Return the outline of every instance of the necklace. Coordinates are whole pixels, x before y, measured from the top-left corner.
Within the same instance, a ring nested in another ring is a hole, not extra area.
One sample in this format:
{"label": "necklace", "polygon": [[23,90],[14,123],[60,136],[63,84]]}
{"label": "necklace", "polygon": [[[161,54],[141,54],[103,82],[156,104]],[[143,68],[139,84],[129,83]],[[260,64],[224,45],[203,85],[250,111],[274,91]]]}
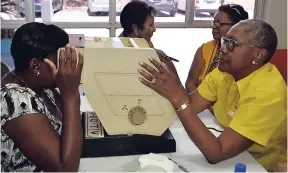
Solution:
{"label": "necklace", "polygon": [[[221,47],[219,43],[215,45],[212,52],[211,57],[210,55],[210,60],[211,62],[206,72],[206,76],[208,74],[215,69],[218,65],[220,58],[220,47]],[[212,57],[214,53],[215,50],[216,52],[216,53],[214,57],[212,59]]]}
{"label": "necklace", "polygon": [[11,74],[19,80],[20,80],[23,85],[28,88],[29,88],[23,80],[12,71],[10,71]]}
{"label": "necklace", "polygon": [[[54,106],[60,114],[61,116],[62,114],[62,113],[59,109],[55,102],[53,101],[52,100],[49,96],[45,91],[44,89],[44,94],[45,92],[46,96],[48,99]],[[25,82],[17,75],[12,71],[10,71],[11,74],[19,80],[20,80],[20,81],[25,87],[29,88]],[[40,102],[44,105],[46,104],[43,103],[44,99],[42,96],[43,101],[40,100],[42,99],[39,99]],[[40,98],[41,98],[41,96],[35,92],[39,97]]]}

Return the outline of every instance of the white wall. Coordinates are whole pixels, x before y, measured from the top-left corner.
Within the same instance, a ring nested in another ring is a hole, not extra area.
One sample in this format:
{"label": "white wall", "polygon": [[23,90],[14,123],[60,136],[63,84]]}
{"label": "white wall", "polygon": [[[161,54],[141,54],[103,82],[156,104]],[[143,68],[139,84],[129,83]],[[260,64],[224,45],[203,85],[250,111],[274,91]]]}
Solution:
{"label": "white wall", "polygon": [[265,0],[264,13],[263,20],[272,25],[273,27],[276,31],[278,38],[278,49],[287,49],[287,0]]}

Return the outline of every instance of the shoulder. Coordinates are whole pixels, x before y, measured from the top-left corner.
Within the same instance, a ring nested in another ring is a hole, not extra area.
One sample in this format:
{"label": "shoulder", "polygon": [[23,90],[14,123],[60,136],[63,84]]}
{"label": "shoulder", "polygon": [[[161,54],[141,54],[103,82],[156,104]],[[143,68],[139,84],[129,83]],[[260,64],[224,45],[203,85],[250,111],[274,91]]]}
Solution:
{"label": "shoulder", "polygon": [[23,87],[15,83],[8,83],[10,84],[6,84],[2,86],[1,87],[1,98],[9,95],[10,97],[22,95],[28,94],[27,95],[35,96],[37,94],[34,91],[27,87]]}
{"label": "shoulder", "polygon": [[216,40],[212,40],[208,42],[207,42],[202,45],[202,49],[201,50],[203,51],[201,51],[203,55],[203,58],[206,59],[210,59],[211,57],[215,51],[216,49],[217,51],[218,43]]}
{"label": "shoulder", "polygon": [[196,51],[195,55],[200,55],[202,56],[203,52],[205,55],[205,51],[206,53],[208,49],[209,51],[207,52],[211,52],[211,49],[213,49],[217,43],[217,42],[216,40],[212,40],[204,43],[200,46],[198,48]]}
{"label": "shoulder", "polygon": [[226,78],[231,78],[232,76],[226,73],[222,72],[217,68],[216,67],[213,71],[206,75],[205,80],[207,77],[207,80],[212,80],[218,83],[221,82]]}
{"label": "shoulder", "polygon": [[1,87],[1,125],[3,126],[6,122],[15,118],[22,115],[38,113],[44,113],[45,111],[45,107],[43,103],[40,99],[36,94],[36,93],[29,88],[25,87],[22,87],[17,84],[7,84]]}
{"label": "shoulder", "polygon": [[217,42],[217,41],[213,39],[213,40],[208,41],[204,43],[204,45],[211,44],[216,44]]}
{"label": "shoulder", "polygon": [[196,54],[202,54],[203,45],[205,44],[202,44],[201,47],[200,45],[196,51]]}
{"label": "shoulder", "polygon": [[199,86],[198,89],[197,89],[201,96],[202,96],[206,99],[212,101],[216,101],[217,99],[217,92],[221,86],[226,82],[222,81],[226,79],[226,77],[229,77],[229,75],[220,71],[218,68],[215,68],[214,70],[207,75],[206,75],[204,79]]}
{"label": "shoulder", "polygon": [[282,99],[286,99],[286,93],[287,87],[285,82],[282,76],[278,70],[277,67],[272,64],[268,63],[267,63],[251,81],[250,83],[251,87],[255,89],[255,94],[260,97],[260,95],[263,97],[273,97],[273,98],[277,97]]}
{"label": "shoulder", "polygon": [[223,84],[223,80],[225,80],[225,79],[230,77],[231,79],[231,76],[229,74],[222,72],[217,68],[214,69],[214,70],[205,76],[202,82],[202,83],[206,83],[217,88],[222,82]]}
{"label": "shoulder", "polygon": [[222,86],[227,84],[227,81],[231,81],[231,80],[233,77],[229,74],[221,71],[217,68],[216,68],[213,70],[208,74],[204,77],[203,82],[204,82],[210,85],[210,86],[214,86],[216,90],[217,88],[217,91],[219,87],[223,87]]}
{"label": "shoulder", "polygon": [[203,43],[203,47],[202,45],[203,49],[208,48],[213,48],[217,43],[217,41],[215,40],[210,40],[210,41]]}
{"label": "shoulder", "polygon": [[5,86],[1,86],[1,103],[6,97],[6,101],[8,99],[14,99],[14,101],[16,97],[32,97],[36,95],[35,91],[34,93],[30,88],[20,86],[20,85],[12,83],[8,84],[3,85]]}
{"label": "shoulder", "polygon": [[271,64],[268,64],[252,78],[245,92],[245,97],[243,97],[245,101],[250,107],[254,109],[258,109],[262,110],[262,115],[267,113],[269,116],[274,115],[279,119],[284,119],[287,115],[286,116],[287,103],[286,105],[287,99],[287,87],[285,82],[283,78],[275,66]]}

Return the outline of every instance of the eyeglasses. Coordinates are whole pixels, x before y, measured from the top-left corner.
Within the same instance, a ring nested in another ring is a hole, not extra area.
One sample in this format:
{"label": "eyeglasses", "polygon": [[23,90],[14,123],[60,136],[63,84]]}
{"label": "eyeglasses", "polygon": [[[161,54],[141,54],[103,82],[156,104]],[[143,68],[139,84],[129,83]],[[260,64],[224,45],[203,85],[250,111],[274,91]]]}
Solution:
{"label": "eyeglasses", "polygon": [[211,26],[221,27],[222,26],[229,25],[233,25],[233,23],[221,23],[216,21],[212,21],[211,24]]}
{"label": "eyeglasses", "polygon": [[[228,51],[233,51],[235,47],[241,45],[235,41],[235,40],[224,37],[221,37],[221,46],[224,46],[225,45]],[[250,47],[254,47],[261,48],[261,47],[255,45],[245,44]]]}

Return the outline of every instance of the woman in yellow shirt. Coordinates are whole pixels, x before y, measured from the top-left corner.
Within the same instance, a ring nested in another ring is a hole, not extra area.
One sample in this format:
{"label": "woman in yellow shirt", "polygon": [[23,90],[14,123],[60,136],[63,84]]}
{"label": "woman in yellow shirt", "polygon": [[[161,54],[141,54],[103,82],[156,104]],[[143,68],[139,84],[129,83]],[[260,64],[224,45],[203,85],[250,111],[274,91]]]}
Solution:
{"label": "woman in yellow shirt", "polygon": [[[287,164],[287,148],[283,145],[287,139],[287,94],[286,96],[287,89],[286,84],[277,68],[269,62],[277,47],[277,36],[275,30],[268,24],[260,20],[252,19],[241,21],[230,29],[226,35],[221,40],[220,59],[219,66],[206,76],[196,91],[189,94],[182,86],[179,78],[171,73],[161,64],[155,60],[150,60],[156,68],[140,61],[140,65],[149,72],[139,69],[139,73],[143,76],[139,79],[143,84],[152,89],[170,101],[183,125],[188,135],[203,154],[209,163],[216,163],[233,157],[247,150],[248,150],[261,165],[268,170],[272,170],[281,162]],[[210,107],[212,104],[215,117],[224,128],[224,130],[219,137],[214,136],[198,117],[198,113]]]}
{"label": "woman in yellow shirt", "polygon": [[213,40],[203,44],[197,50],[189,72],[188,77],[185,84],[186,89],[189,93],[195,90],[200,84],[206,75],[210,73],[218,65],[219,59],[219,50],[221,46],[220,41],[221,37],[226,35],[226,34],[232,26],[242,20],[248,19],[248,13],[244,10],[242,6],[234,4],[228,4],[220,6],[212,22],[213,29],[212,30]]}
{"label": "woman in yellow shirt", "polygon": [[[150,6],[146,3],[141,1],[131,1],[124,7],[120,15],[120,22],[122,26],[124,31],[121,33],[119,37],[143,38],[146,40],[151,48],[155,48],[151,40],[153,34],[156,30],[154,23],[154,16],[156,12],[154,8],[155,7]],[[172,61],[164,57],[167,55],[162,51],[157,49],[155,49],[157,52],[160,59],[163,63],[166,63],[169,68],[173,73],[178,75],[175,67]]]}

